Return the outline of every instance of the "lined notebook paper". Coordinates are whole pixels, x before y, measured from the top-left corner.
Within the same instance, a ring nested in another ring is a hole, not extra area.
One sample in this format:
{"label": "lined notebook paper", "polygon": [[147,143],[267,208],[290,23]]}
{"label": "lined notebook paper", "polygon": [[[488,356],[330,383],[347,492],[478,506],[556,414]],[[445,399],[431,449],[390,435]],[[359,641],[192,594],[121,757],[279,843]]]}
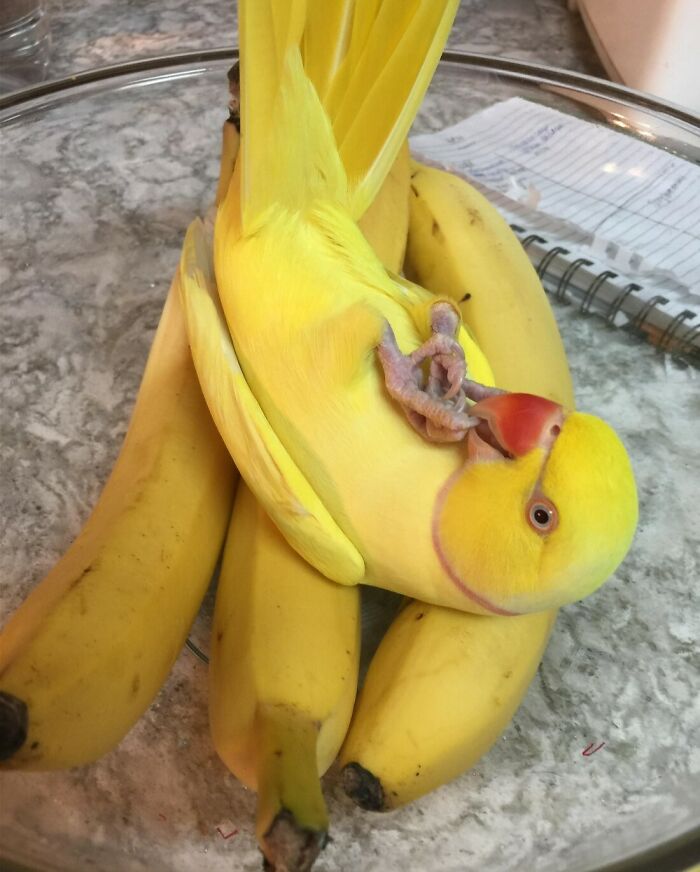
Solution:
{"label": "lined notebook paper", "polygon": [[[520,98],[513,98],[488,108],[441,132],[411,137],[413,155],[463,174],[496,204],[510,222],[523,228],[529,238],[529,254],[540,263],[553,246],[565,249],[547,261],[548,278],[560,286],[563,277],[585,297],[603,271],[609,273],[594,289],[595,303],[610,308],[632,284],[614,316],[620,322],[642,315],[668,336],[669,328],[691,340],[700,312],[700,167],[634,138]],[[579,258],[590,262],[579,263],[575,277],[566,271]]]}

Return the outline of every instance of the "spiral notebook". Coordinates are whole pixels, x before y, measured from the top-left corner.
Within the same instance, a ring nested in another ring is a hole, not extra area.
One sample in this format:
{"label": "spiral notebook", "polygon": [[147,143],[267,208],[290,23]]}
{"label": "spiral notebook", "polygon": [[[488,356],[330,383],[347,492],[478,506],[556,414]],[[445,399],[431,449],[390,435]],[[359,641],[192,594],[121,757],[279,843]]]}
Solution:
{"label": "spiral notebook", "polygon": [[463,175],[494,203],[511,224],[536,267],[546,290],[559,300],[576,301],[583,312],[595,312],[616,326],[643,332],[655,345],[700,366],[700,167],[635,138],[520,98],[511,98],[486,109],[441,132],[412,136],[410,143],[414,157]]}

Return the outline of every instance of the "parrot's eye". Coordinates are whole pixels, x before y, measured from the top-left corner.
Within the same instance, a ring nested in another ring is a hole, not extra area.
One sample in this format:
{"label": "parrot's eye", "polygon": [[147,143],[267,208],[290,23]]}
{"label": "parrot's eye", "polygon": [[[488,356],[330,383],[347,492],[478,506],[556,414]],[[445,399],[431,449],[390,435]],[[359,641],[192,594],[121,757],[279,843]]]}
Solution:
{"label": "parrot's eye", "polygon": [[539,533],[547,533],[551,532],[556,528],[558,521],[558,514],[556,508],[552,502],[544,498],[538,497],[530,502],[528,509],[528,520],[532,528]]}

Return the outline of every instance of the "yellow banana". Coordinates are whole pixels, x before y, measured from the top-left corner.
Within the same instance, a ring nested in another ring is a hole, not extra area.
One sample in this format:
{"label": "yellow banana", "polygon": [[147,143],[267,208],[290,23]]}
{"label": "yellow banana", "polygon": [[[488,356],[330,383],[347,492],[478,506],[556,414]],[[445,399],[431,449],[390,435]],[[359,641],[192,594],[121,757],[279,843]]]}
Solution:
{"label": "yellow banana", "polygon": [[90,763],[114,747],[148,707],[178,656],[212,574],[224,538],[231,505],[235,469],[207,411],[191,360],[176,282],[172,285],[155,337],[123,447],[96,507],[73,544],[7,623],[0,636],[0,757],[3,768],[54,769]]}
{"label": "yellow banana", "polygon": [[241,481],[236,498],[218,586],[213,625],[210,670],[210,722],[214,746],[227,767],[247,786],[258,791],[257,837],[263,853],[274,869],[307,870],[326,841],[328,821],[319,779],[336,757],[349,723],[356,692],[359,656],[359,588],[338,585],[324,578],[292,550]]}
{"label": "yellow banana", "polygon": [[448,296],[458,302],[463,318],[492,365],[498,386],[506,390],[536,393],[573,408],[573,390],[565,354],[552,311],[538,277],[516,236],[495,207],[465,180],[448,172],[412,162],[410,212],[405,268],[407,276],[436,293]]}
{"label": "yellow banana", "polygon": [[375,199],[359,220],[358,224],[365,237],[385,267],[396,273],[400,273],[404,261],[409,219],[410,155],[407,140],[402,147],[389,173],[386,177]]}
{"label": "yellow banana", "polygon": [[413,601],[396,617],[373,657],[340,758],[344,790],[359,806],[376,812],[397,808],[452,780],[475,763],[497,739],[511,719],[538,667],[555,615],[549,612],[514,617],[478,616]]}
{"label": "yellow banana", "polygon": [[220,161],[220,171],[215,201],[217,207],[225,198],[230,180],[232,176],[236,158],[238,153],[240,141],[240,134],[232,120],[228,119],[224,123],[222,129],[222,139]]}
{"label": "yellow banana", "polygon": [[[385,635],[371,663],[341,755],[344,789],[359,805],[376,811],[398,807],[457,777],[475,763],[499,737],[519,705],[538,666],[555,619],[555,610],[512,618],[475,616],[414,601],[401,612]],[[564,349],[540,284],[518,242],[495,208],[459,178],[414,164],[411,195],[407,272],[430,289],[458,300],[471,294],[460,306],[465,324],[477,338],[491,365],[497,385],[543,394],[573,409],[573,391]]]}
{"label": "yellow banana", "polygon": [[228,70],[229,96],[229,118],[223,123],[220,159],[220,170],[215,200],[217,208],[225,198],[232,175],[240,144],[240,83],[239,66],[237,62]]}

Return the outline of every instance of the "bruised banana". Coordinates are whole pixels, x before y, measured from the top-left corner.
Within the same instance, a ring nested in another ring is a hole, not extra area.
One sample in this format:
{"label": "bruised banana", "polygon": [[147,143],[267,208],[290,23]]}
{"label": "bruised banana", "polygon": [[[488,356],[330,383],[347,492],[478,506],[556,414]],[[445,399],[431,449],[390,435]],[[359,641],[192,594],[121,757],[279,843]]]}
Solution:
{"label": "bruised banana", "polygon": [[446,171],[422,165],[414,161],[411,170],[409,231],[404,268],[407,276],[437,294],[448,296],[458,303],[463,318],[492,365],[498,386],[506,390],[536,393],[572,408],[573,390],[565,353],[551,308],[538,276],[518,239],[497,209],[464,179]]}
{"label": "bruised banana", "polygon": [[178,655],[208,585],[225,536],[232,500],[235,468],[209,416],[191,360],[176,281],[172,285],[156,332],[124,445],[95,508],[74,543],[9,620],[0,635],[0,759],[2,768],[46,770],[88,764],[114,748],[154,699]]}
{"label": "bruised banana", "polygon": [[[413,601],[394,621],[374,655],[341,756],[344,788],[357,804],[374,811],[399,807],[448,782],[470,768],[497,740],[520,704],[535,673],[555,620],[556,611],[507,618],[470,615]],[[478,336],[499,387],[517,378],[517,389],[535,393],[548,392],[551,399],[573,409],[574,399],[565,353],[551,312],[539,324],[539,341],[530,348],[527,336],[535,335],[530,312],[539,317],[546,300],[527,258],[518,255],[519,244],[494,207],[462,181],[443,172],[413,165],[408,256],[412,258],[409,272],[432,289],[458,300],[469,292],[472,298],[461,305],[465,325]],[[450,274],[444,264],[461,246],[465,255]],[[520,368],[513,363],[513,342],[519,343]],[[439,220],[440,233],[432,232],[432,220]],[[498,256],[507,249],[511,256]]]}
{"label": "bruised banana", "polygon": [[244,784],[258,792],[257,839],[270,868],[299,872],[309,868],[327,840],[328,816],[318,780],[337,756],[351,717],[358,679],[360,614],[359,588],[338,585],[322,577],[288,545],[242,481],[237,493],[218,586],[213,625],[210,667],[210,720],[213,743],[223,762]]}

